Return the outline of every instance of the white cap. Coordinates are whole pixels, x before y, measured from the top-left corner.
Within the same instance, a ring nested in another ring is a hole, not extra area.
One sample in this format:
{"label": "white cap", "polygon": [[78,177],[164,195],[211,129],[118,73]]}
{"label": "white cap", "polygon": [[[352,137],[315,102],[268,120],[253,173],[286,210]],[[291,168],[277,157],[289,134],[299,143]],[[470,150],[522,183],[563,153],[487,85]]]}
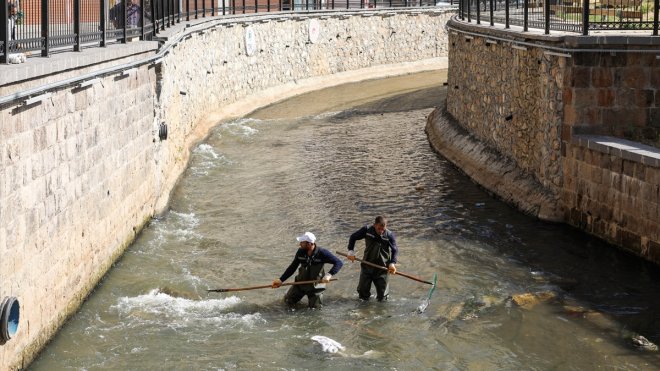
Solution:
{"label": "white cap", "polygon": [[312,243],[315,243],[316,239],[315,235],[313,233],[309,232],[305,232],[304,234],[296,238],[298,242],[302,242],[304,241]]}

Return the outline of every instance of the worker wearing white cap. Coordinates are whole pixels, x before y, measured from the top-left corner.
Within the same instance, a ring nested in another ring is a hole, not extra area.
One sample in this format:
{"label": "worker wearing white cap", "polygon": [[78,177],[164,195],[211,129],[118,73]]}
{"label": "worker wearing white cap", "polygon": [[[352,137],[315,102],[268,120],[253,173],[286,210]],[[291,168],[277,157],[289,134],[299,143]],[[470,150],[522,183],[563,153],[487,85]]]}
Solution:
{"label": "worker wearing white cap", "polygon": [[[308,296],[308,306],[311,308],[319,308],[322,304],[322,293],[325,289],[325,283],[329,282],[332,276],[337,274],[344,263],[327,250],[316,245],[316,238],[314,234],[310,232],[305,232],[304,234],[296,238],[299,243],[299,248],[296,253],[292,262],[279,279],[275,279],[272,284],[273,288],[280,287],[284,281],[290,277],[299,268],[298,274],[295,278],[295,281],[318,281],[322,285],[307,284],[291,286],[285,295],[284,299],[287,304],[293,305],[299,302],[304,296]],[[330,271],[326,274],[323,268],[324,264],[332,264]]]}

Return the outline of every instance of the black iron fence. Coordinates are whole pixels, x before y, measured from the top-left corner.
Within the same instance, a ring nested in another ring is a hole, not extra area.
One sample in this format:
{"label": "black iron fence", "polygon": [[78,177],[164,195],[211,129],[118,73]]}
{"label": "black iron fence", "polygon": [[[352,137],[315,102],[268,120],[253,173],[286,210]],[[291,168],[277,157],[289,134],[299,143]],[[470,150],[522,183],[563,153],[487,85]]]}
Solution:
{"label": "black iron fence", "polygon": [[652,35],[658,36],[659,10],[659,0],[458,0],[460,19],[478,23],[487,22],[491,25],[502,24],[507,28],[513,25],[522,27],[525,32],[530,28],[543,29],[547,35],[551,30],[571,32],[579,32],[587,36],[590,30],[619,30],[623,31],[644,30],[652,30]]}
{"label": "black iron fence", "polygon": [[23,53],[45,56],[57,51],[79,51],[86,47],[104,46],[110,43],[124,43],[134,38],[149,40],[159,32],[182,21],[217,15],[259,13],[263,12],[335,9],[362,9],[392,7],[410,7],[435,6],[442,2],[453,2],[459,0],[0,0],[0,63],[7,63],[12,53]]}

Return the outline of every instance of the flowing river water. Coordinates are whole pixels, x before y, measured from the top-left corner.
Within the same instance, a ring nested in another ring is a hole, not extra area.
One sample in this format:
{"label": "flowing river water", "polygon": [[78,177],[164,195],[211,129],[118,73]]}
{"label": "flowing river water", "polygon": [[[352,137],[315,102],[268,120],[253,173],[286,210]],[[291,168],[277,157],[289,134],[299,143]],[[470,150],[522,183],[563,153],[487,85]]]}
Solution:
{"label": "flowing river water", "polygon": [[[444,100],[446,72],[432,72],[329,88],[281,102],[238,120],[221,123],[193,151],[190,165],[172,194],[169,210],[151,221],[73,317],[30,367],[34,370],[139,370],[162,369],[193,370],[319,370],[389,369],[394,370],[652,370],[660,368],[659,354],[634,348],[629,337],[637,333],[656,343],[660,342],[660,269],[568,227],[540,222],[522,214],[490,196],[429,147],[424,130],[426,115]],[[300,305],[289,309],[282,301],[286,288],[210,294],[205,289],[265,285],[281,275],[297,251],[296,236],[307,230],[316,234],[320,246],[345,252],[349,235],[381,213],[388,216],[400,248],[399,270],[429,280],[437,273],[439,284],[425,312],[417,311],[430,286],[398,276],[390,277],[391,300],[360,302],[355,291],[360,265],[347,262],[326,291],[321,310],[306,309],[306,297]],[[540,298],[538,304],[521,307],[509,298],[529,292]],[[344,347],[332,350],[328,338]]]}

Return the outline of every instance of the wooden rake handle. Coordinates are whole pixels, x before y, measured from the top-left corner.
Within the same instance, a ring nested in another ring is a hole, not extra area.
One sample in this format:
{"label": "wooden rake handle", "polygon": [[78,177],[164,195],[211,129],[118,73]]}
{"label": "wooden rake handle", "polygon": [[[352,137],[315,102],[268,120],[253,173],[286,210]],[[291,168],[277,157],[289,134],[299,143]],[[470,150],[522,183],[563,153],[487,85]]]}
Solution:
{"label": "wooden rake handle", "polygon": [[[423,283],[431,285],[435,285],[433,283],[414,276],[397,271],[394,275],[400,275],[407,278]],[[355,257],[355,260],[360,262],[363,264],[379,269],[388,271],[388,268],[380,265],[374,264],[372,263],[359,258]],[[348,258],[348,255],[344,253],[337,251],[336,252],[337,254]]]}
{"label": "wooden rake handle", "polygon": [[[268,288],[272,288],[272,285],[259,285],[261,286],[256,286],[237,288],[226,288],[212,289],[208,289],[207,292],[229,292],[242,291],[259,289]],[[281,286],[299,285],[308,284],[317,284],[322,282],[319,280],[311,280],[307,281],[299,281],[286,283],[282,283]],[[336,281],[336,278],[331,278],[330,281]]]}

